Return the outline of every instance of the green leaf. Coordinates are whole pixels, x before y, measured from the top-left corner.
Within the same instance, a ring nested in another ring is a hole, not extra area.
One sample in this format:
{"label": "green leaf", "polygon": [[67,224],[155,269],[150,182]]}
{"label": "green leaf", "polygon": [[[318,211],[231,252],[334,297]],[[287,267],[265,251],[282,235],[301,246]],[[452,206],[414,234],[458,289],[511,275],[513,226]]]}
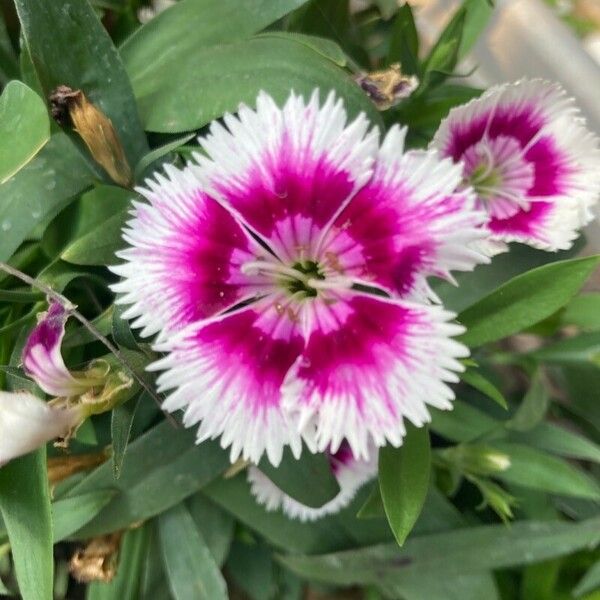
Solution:
{"label": "green leaf", "polygon": [[388,64],[399,62],[403,73],[410,75],[419,73],[419,65],[418,61],[419,47],[419,39],[412,9],[410,5],[407,3],[399,8],[392,27],[390,42],[390,47],[387,60]]}
{"label": "green leaf", "polygon": [[600,464],[600,446],[580,435],[557,425],[546,422],[542,422],[533,429],[523,433],[512,433],[509,438],[509,441],[524,443],[542,450],[555,454],[569,458],[592,461]]}
{"label": "green leaf", "polygon": [[493,5],[487,0],[464,0],[463,7],[466,13],[458,55],[459,60],[466,56],[481,35],[492,15],[494,10]]}
{"label": "green leaf", "polygon": [[136,410],[140,402],[150,402],[151,400],[146,393],[142,393],[138,398],[132,399],[114,408],[111,415],[112,464],[114,478],[119,479],[121,472],[126,451],[129,441],[133,420],[135,416]]}
{"label": "green leaf", "polygon": [[76,194],[92,184],[95,177],[87,163],[64,134],[55,134],[32,161],[1,186],[0,205],[0,227],[2,238],[0,249],[0,260],[6,261],[25,239],[33,232],[37,225],[46,222],[68,204]]}
{"label": "green leaf", "polygon": [[[444,306],[449,310],[459,313],[473,305],[487,295],[493,292],[500,285],[519,275],[537,267],[576,257],[586,245],[585,238],[581,235],[569,250],[550,253],[542,250],[538,250],[523,244],[510,244],[509,252],[495,256],[490,264],[479,265],[471,272],[456,273],[457,286],[442,280],[432,280],[432,287],[441,299]],[[426,103],[429,96],[450,86],[443,87],[427,93],[422,101]],[[408,122],[419,114],[416,102]],[[433,129],[432,135],[437,128],[437,124]]]}
{"label": "green leaf", "polygon": [[144,156],[135,167],[135,176],[136,180],[140,180],[147,171],[159,169],[159,160],[165,157],[188,141],[195,137],[194,133],[183,135],[167,143],[154,149]]}
{"label": "green leaf", "polygon": [[[134,87],[147,128],[152,131],[174,133],[199,128],[228,112],[235,112],[242,101],[253,107],[259,91],[264,90],[281,103],[287,99],[292,89],[299,94],[310,95],[315,88],[336,91],[344,100],[351,118],[364,111],[376,125],[380,122],[380,117],[373,105],[348,74],[310,47],[291,36],[280,36],[261,36],[251,40],[200,48],[192,53],[170,55],[173,61],[160,75],[153,72],[152,77],[134,78]],[[178,94],[170,93],[175,88]]]}
{"label": "green leaf", "polygon": [[294,458],[289,447],[284,450],[282,461],[278,467],[274,467],[266,458],[260,461],[259,468],[273,483],[288,495],[303,504],[315,508],[320,507],[330,501],[339,493],[340,489],[336,479],[332,473],[328,458],[323,454],[312,454],[306,447],[298,460]]}
{"label": "green leaf", "polygon": [[123,246],[122,233],[122,228],[129,217],[128,212],[135,194],[129,190],[114,186],[101,186],[89,192],[82,197],[78,207],[77,221],[79,225],[76,238],[62,251],[61,258],[67,262],[82,265],[108,265],[115,264],[118,260],[115,256],[115,252]]}
{"label": "green leaf", "polygon": [[557,262],[534,269],[509,281],[472,306],[460,313],[458,320],[467,327],[467,332],[458,339],[472,347],[498,340],[518,332],[548,317],[567,303],[579,290],[598,265],[600,261],[599,255],[577,259]]}
{"label": "green leaf", "polygon": [[600,559],[591,567],[577,584],[573,591],[573,595],[575,598],[579,598],[599,588],[600,588]]}
{"label": "green leaf", "polygon": [[[130,206],[131,199],[135,197],[135,193],[116,186],[106,185],[100,185],[83,194],[65,209],[51,222],[44,232],[42,240],[42,247],[49,256],[54,257],[69,251],[70,246],[77,243],[79,239],[94,231],[101,241],[105,239],[101,226],[112,217],[126,209]],[[99,244],[96,240],[95,245]]]}
{"label": "green leaf", "polygon": [[565,339],[537,350],[528,354],[528,356],[540,362],[551,364],[582,366],[593,366],[600,367],[600,332],[592,332]]}
{"label": "green leaf", "polygon": [[128,210],[122,210],[102,223],[95,229],[77,240],[72,244],[61,254],[61,258],[67,262],[82,265],[114,265],[118,260],[114,254],[123,247],[122,230],[126,222],[130,217]]}
{"label": "green leaf", "polygon": [[112,334],[115,341],[121,348],[125,348],[131,350],[139,350],[139,346],[131,329],[129,321],[123,318],[122,315],[127,309],[127,307],[121,304],[116,304],[114,307],[112,322]]}
{"label": "green leaf", "polygon": [[335,42],[327,38],[316,36],[292,32],[269,31],[256,36],[258,38],[275,38],[293,40],[305,45],[337,65],[344,68],[347,64],[348,60],[342,48]]}
{"label": "green leaf", "polygon": [[226,584],[215,561],[189,513],[183,504],[179,504],[158,517],[158,526],[164,564],[171,591],[175,600],[224,600],[228,599]]}
{"label": "green leaf", "polygon": [[118,480],[114,480],[112,463],[106,463],[96,469],[69,491],[68,498],[100,489],[115,489],[119,492],[100,514],[76,534],[80,537],[91,537],[120,529],[153,516],[180,502],[206,485],[223,471],[229,463],[226,452],[220,448],[218,442],[206,442],[195,446],[195,432],[175,426],[164,420],[128,446],[127,457]]}
{"label": "green leaf", "polygon": [[525,432],[531,430],[542,421],[547,411],[550,400],[544,381],[542,372],[538,371],[532,379],[531,385],[524,398],[521,404],[512,418],[504,425],[509,429],[520,432]]}
{"label": "green leaf", "polygon": [[434,572],[436,579],[454,576],[462,577],[490,569],[500,569],[538,562],[571,553],[580,549],[596,547],[600,542],[600,516],[577,523],[571,523],[559,521],[539,522],[531,521],[517,522],[508,527],[504,525],[485,525],[410,538],[401,549],[395,544],[380,545],[331,554],[306,556],[300,555],[279,556],[279,560],[288,568],[302,577],[326,583],[344,585],[382,584],[387,586],[414,585],[424,578],[428,580]]}
{"label": "green leaf", "polygon": [[425,60],[423,65],[424,75],[421,85],[422,88],[432,87],[440,84],[452,73],[458,61],[466,17],[466,11],[464,7],[457,11],[438,39]]}
{"label": "green leaf", "polygon": [[380,489],[384,507],[391,528],[399,545],[402,546],[410,533],[423,507],[429,486],[431,463],[429,435],[426,427],[418,428],[407,422],[406,427],[406,435],[400,448],[394,448],[390,446],[381,448],[379,454],[379,477]]}
{"label": "green leaf", "polygon": [[59,499],[52,504],[53,532],[53,537],[54,543],[64,540],[70,536],[87,523],[113,498],[114,492],[107,490],[101,490],[70,498]]}
{"label": "green leaf", "polygon": [[234,544],[226,567],[228,573],[239,588],[252,600],[269,600],[275,598],[279,598],[272,554],[265,545],[254,543],[246,543],[237,540]]}
{"label": "green leaf", "polygon": [[88,586],[86,600],[140,600],[140,593],[142,574],[145,562],[144,561],[147,552],[149,540],[149,527],[145,525],[125,532],[118,556],[118,564],[116,577],[109,583],[93,582]]}
{"label": "green leaf", "polygon": [[600,331],[600,292],[588,293],[582,294],[576,297],[566,306],[561,318],[561,323],[565,325],[573,325],[584,331]]}
{"label": "green leaf", "polygon": [[138,116],[130,83],[118,53],[105,29],[87,0],[58,0],[51,2],[44,0],[14,0],[17,10],[28,50],[46,96],[59,85],[67,85],[75,89],[81,89],[111,120],[117,131],[131,165],[135,165],[147,151],[146,139]]}
{"label": "green leaf", "polygon": [[469,369],[461,374],[461,380],[476,389],[491,399],[503,408],[507,409],[508,405],[506,400],[498,388],[478,371],[474,369]]}
{"label": "green leaf", "polygon": [[223,564],[228,554],[234,534],[234,521],[232,517],[207,498],[201,492],[188,499],[185,503],[188,510],[197,528],[201,534],[215,561],[220,566]]}
{"label": "green leaf", "polygon": [[178,65],[180,59],[187,56],[193,57],[200,50],[209,46],[215,46],[250,37],[281,17],[302,5],[306,0],[245,0],[242,4],[237,0],[182,0],[175,6],[161,13],[127,39],[120,49],[127,70],[135,87],[140,80],[151,80],[160,81],[163,75]]}
{"label": "green leaf", "polygon": [[53,555],[50,499],[46,469],[46,451],[44,446],[37,451],[12,461],[0,469],[0,510],[9,538],[21,596],[25,600],[53,600]]}
{"label": "green leaf", "polygon": [[540,490],[545,492],[595,500],[600,500],[600,488],[597,482],[581,470],[561,459],[522,444],[494,442],[493,447],[508,456],[510,460],[510,466],[505,470],[497,472],[494,476],[503,481],[528,488]]}
{"label": "green leaf", "polygon": [[498,429],[502,426],[500,422],[462,401],[456,400],[453,404],[453,409],[448,411],[431,408],[432,421],[429,428],[436,433],[450,440],[458,442],[469,442],[480,438],[486,434]]}
{"label": "green leaf", "polygon": [[19,81],[12,81],[4,89],[0,98],[0,184],[3,183],[29,162],[50,139],[50,124],[47,110],[45,104],[35,92]]}
{"label": "green leaf", "polygon": [[362,519],[378,518],[386,515],[378,482],[373,486],[369,495],[357,514],[357,518]]}
{"label": "green leaf", "polygon": [[203,489],[202,493],[251,529],[257,532],[275,546],[294,552],[323,552],[350,545],[353,539],[336,521],[335,517],[326,517],[314,523],[302,523],[288,518],[280,511],[270,512],[256,502],[250,491],[245,474],[241,474],[231,479],[217,479]]}

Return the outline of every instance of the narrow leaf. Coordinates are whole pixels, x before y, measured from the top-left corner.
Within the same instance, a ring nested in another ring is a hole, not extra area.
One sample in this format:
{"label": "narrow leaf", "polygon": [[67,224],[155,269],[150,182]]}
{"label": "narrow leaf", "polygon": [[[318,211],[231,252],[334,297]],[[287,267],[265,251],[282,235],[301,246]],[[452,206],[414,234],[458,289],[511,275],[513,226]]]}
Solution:
{"label": "narrow leaf", "polygon": [[550,399],[544,382],[542,371],[538,371],[531,381],[531,385],[518,409],[512,418],[506,423],[506,427],[515,431],[524,432],[532,429],[542,421],[548,408]]}
{"label": "narrow leaf", "polygon": [[46,95],[59,85],[65,85],[82,90],[111,120],[117,131],[131,165],[135,165],[147,151],[146,139],[140,123],[130,83],[118,53],[105,29],[87,0],[64,0],[49,2],[45,0],[16,0],[15,3],[28,49],[36,71]]}
{"label": "narrow leaf", "polygon": [[52,513],[54,530],[53,537],[55,543],[66,539],[91,520],[111,499],[114,495],[114,492],[110,490],[101,490],[70,498],[66,498],[58,500],[52,504]]}
{"label": "narrow leaf", "polygon": [[228,598],[226,585],[218,567],[205,542],[195,525],[194,521],[184,505],[179,504],[158,517],[158,526],[165,570],[168,578],[170,588],[175,600],[224,600]]}
{"label": "narrow leaf", "polygon": [[113,409],[111,417],[112,460],[114,478],[119,480],[125,455],[128,444],[134,417],[139,403],[145,401],[147,402],[152,400],[143,392],[140,397],[128,401]]}
{"label": "narrow leaf", "polygon": [[461,380],[478,390],[484,394],[505,409],[509,408],[507,402],[503,395],[493,383],[486,378],[478,371],[474,369],[467,369],[461,376]]}
{"label": "narrow leaf", "polygon": [[583,258],[557,262],[540,267],[518,276],[506,283],[484,298],[461,313],[458,318],[461,323],[467,327],[467,332],[461,336],[460,340],[472,347],[498,340],[522,330],[548,317],[567,303],[578,291],[600,263],[600,255]]}
{"label": "narrow leaf", "polygon": [[0,469],[0,509],[8,534],[21,595],[24,600],[53,600],[53,555],[50,499],[46,469],[46,452],[45,447],[35,452],[12,461]]}
{"label": "narrow leaf", "polygon": [[514,443],[504,443],[494,442],[494,447],[501,452],[507,454],[510,460],[510,467],[495,474],[498,479],[525,487],[551,493],[594,500],[600,500],[600,487],[596,481],[583,471],[561,459],[527,446]]}
{"label": "narrow leaf", "polygon": [[429,436],[426,427],[419,428],[407,423],[407,431],[401,447],[395,448],[388,446],[381,449],[379,455],[379,477],[381,496],[388,521],[399,545],[403,545],[414,525],[423,507],[429,486],[431,462]]}
{"label": "narrow leaf", "polygon": [[45,104],[37,94],[24,84],[18,81],[11,81],[4,89],[0,98],[0,184],[2,184],[32,159],[50,138],[50,125],[48,113]]}
{"label": "narrow leaf", "polygon": [[263,459],[259,464],[260,469],[273,483],[287,494],[304,505],[317,508],[322,506],[334,498],[339,493],[340,488],[332,472],[328,458],[323,454],[313,454],[305,447],[299,460],[294,458],[289,448],[285,448],[281,464],[275,469],[267,459]]}

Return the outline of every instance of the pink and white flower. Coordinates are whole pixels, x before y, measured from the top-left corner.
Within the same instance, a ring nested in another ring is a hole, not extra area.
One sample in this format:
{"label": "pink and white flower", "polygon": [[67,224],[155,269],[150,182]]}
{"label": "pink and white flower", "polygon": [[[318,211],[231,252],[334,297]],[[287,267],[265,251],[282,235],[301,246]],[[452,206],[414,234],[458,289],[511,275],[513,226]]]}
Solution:
{"label": "pink and white flower", "polygon": [[264,506],[267,511],[274,511],[280,509],[291,519],[297,519],[304,522],[313,521],[338,512],[350,504],[359,489],[367,482],[376,477],[378,464],[376,448],[369,453],[369,459],[358,459],[354,457],[348,445],[344,443],[335,454],[327,453],[331,469],[341,489],[334,498],[322,506],[317,508],[306,506],[286,494],[271,481],[263,472],[253,465],[248,468],[247,477],[252,492],[258,503]]}
{"label": "pink and white flower", "polygon": [[64,437],[84,419],[81,407],[69,407],[45,402],[31,394],[26,392],[0,392],[0,466],[13,459],[31,452],[46,443],[58,437]]}
{"label": "pink and white flower", "polygon": [[38,323],[29,336],[23,349],[22,358],[23,367],[26,374],[33,379],[40,388],[49,395],[60,397],[79,396],[102,381],[88,376],[75,376],[67,369],[61,354],[61,346],[65,331],[65,325],[70,313],[64,306],[56,302],[49,301],[49,308],[47,312],[38,315]]}
{"label": "pink and white flower", "polygon": [[539,80],[523,80],[516,83],[497,86],[490,89],[479,98],[452,110],[435,135],[432,146],[448,157],[464,165],[464,186],[473,186],[477,195],[479,207],[487,211],[490,220],[486,227],[490,236],[487,251],[491,254],[507,250],[506,243],[516,241],[549,251],[568,249],[578,234],[579,230],[593,218],[592,208],[600,195],[600,152],[597,138],[585,128],[585,123],[573,101],[559,85]]}
{"label": "pink and white flower", "polygon": [[317,92],[307,102],[293,93],[281,109],[267,94],[259,94],[256,111],[242,105],[237,116],[227,115],[200,141],[204,154],[182,172],[172,168],[140,191],[150,203],[137,203],[123,236],[131,246],[118,254],[126,262],[113,270],[124,278],[114,288],[129,307],[125,314],[146,335],[161,332],[155,349],[169,353],[151,368],[164,371],[158,379],[160,391],[171,391],[163,407],[169,410],[185,409],[184,424],[199,424],[198,441],[219,437],[223,446],[230,446],[232,461],[240,455],[256,463],[264,452],[277,465],[286,444],[298,455],[303,437],[313,450],[337,452],[345,440],[357,459],[367,459],[370,445],[401,444],[404,417],[420,425],[429,419],[427,405],[450,409],[453,393],[446,383],[456,381],[467,349],[450,338],[462,331],[449,313],[422,300],[435,297],[426,280],[430,275],[451,279],[451,270],[469,270],[486,259],[471,248],[482,236],[483,215],[471,209],[474,201],[471,190],[455,192],[461,181],[461,167],[426,151],[404,153],[404,131],[394,127],[378,148],[378,133],[362,115],[348,125],[344,105],[331,94],[320,107]]}

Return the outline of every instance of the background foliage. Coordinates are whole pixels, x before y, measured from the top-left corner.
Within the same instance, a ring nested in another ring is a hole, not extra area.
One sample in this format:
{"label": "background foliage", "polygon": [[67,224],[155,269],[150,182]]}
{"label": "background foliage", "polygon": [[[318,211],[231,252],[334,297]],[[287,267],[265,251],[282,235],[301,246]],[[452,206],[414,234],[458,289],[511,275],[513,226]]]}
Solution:
{"label": "background foliage", "polygon": [[[459,278],[460,288],[439,284],[436,291],[469,329],[462,339],[473,351],[452,412],[434,412],[430,430],[410,429],[404,447],[380,452],[380,480],[364,487],[348,509],[314,523],[302,524],[261,508],[251,497],[244,473],[229,473],[227,455],[214,441],[194,446],[194,433],[166,421],[148,393],[140,389],[110,414],[99,415],[80,429],[68,456],[88,461],[89,468],[49,485],[47,460],[64,454],[50,446],[0,468],[0,593],[35,600],[85,597],[89,600],[250,598],[256,600],[311,598],[336,594],[343,598],[441,600],[600,598],[600,486],[600,292],[580,292],[598,265],[598,257],[574,258],[584,242],[567,253],[547,254],[520,246]],[[352,14],[346,0],[182,0],[141,27],[137,18],[139,0],[18,0],[1,4],[0,46],[0,259],[66,295],[141,371],[153,355],[124,322],[107,286],[115,279],[109,272],[134,191],[114,185],[73,131],[52,122],[45,107],[49,92],[61,83],[80,89],[114,122],[138,183],[165,162],[181,164],[195,147],[195,134],[243,100],[251,103],[262,88],[281,101],[291,90],[336,89],[353,115],[363,110],[380,127],[406,123],[412,147],[425,146],[449,109],[481,93],[449,78],[494,10],[485,0],[465,0],[432,48],[422,49],[410,6],[379,0]],[[32,386],[19,369],[20,350],[37,314],[45,305],[42,293],[0,273],[0,388],[14,390]],[[319,458],[305,454],[300,462],[289,458],[267,474],[288,494],[312,506],[320,506],[337,492]],[[68,561],[85,540],[121,531],[116,578],[110,583],[79,584],[69,577]],[[380,114],[351,76],[397,62],[421,81],[414,95]],[[74,367],[106,353],[106,349],[79,324],[70,323],[63,349],[68,364]]]}

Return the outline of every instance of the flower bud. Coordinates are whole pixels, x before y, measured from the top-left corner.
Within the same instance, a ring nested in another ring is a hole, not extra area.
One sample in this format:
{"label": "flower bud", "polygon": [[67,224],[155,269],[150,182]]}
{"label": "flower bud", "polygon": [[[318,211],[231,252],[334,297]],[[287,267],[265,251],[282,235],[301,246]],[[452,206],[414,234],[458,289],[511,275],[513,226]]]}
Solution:
{"label": "flower bud", "polygon": [[55,438],[68,436],[71,431],[79,425],[83,418],[81,408],[48,403],[27,392],[0,392],[0,466],[14,458],[27,454]]}
{"label": "flower bud", "polygon": [[356,81],[367,94],[375,104],[379,110],[386,110],[396,105],[403,99],[411,95],[414,90],[418,87],[419,81],[417,77],[403,75],[399,63],[394,63],[387,69],[361,74],[355,77]]}
{"label": "flower bud", "polygon": [[66,86],[58,86],[50,96],[50,100],[53,117],[61,124],[66,124],[70,122],[86,144],[95,161],[99,163],[116,183],[129,188],[132,184],[132,173],[117,133],[110,119],[91,102],[81,90],[74,90]]}

